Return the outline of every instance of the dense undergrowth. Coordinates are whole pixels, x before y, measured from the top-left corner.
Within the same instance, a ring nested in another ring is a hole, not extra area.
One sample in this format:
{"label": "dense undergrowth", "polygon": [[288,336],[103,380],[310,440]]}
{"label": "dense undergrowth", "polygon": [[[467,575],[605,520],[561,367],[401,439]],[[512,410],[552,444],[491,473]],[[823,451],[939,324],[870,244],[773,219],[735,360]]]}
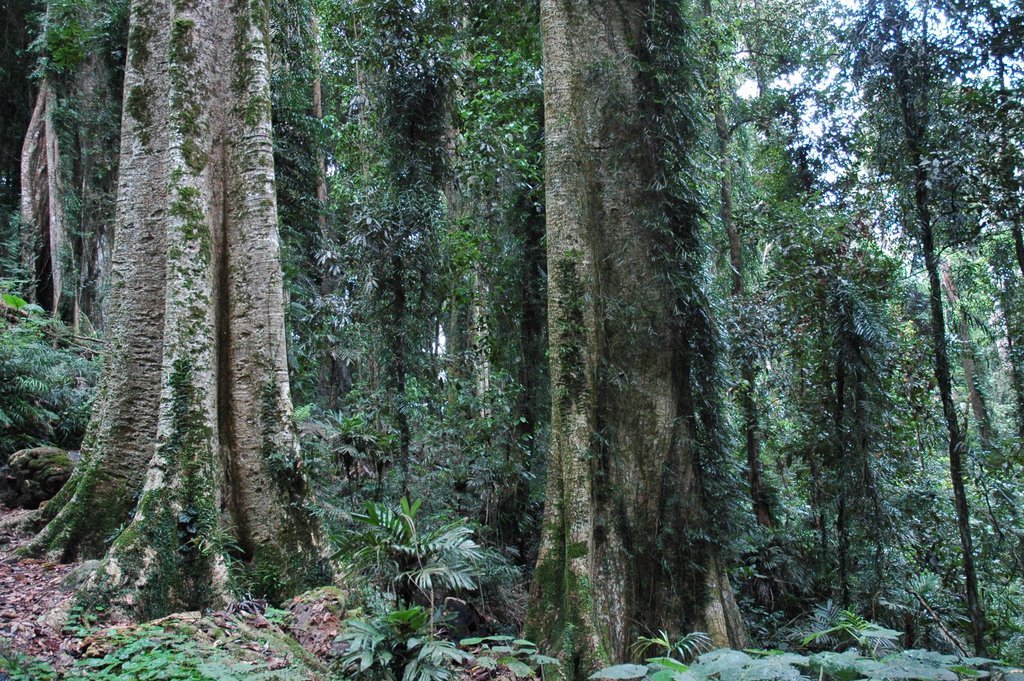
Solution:
{"label": "dense undergrowth", "polygon": [[24,448],[50,445],[72,450],[80,446],[88,422],[91,404],[99,374],[98,357],[103,342],[95,337],[76,334],[59,320],[53,318],[37,305],[30,304],[10,291],[11,282],[0,281],[0,450],[0,466],[14,452]]}

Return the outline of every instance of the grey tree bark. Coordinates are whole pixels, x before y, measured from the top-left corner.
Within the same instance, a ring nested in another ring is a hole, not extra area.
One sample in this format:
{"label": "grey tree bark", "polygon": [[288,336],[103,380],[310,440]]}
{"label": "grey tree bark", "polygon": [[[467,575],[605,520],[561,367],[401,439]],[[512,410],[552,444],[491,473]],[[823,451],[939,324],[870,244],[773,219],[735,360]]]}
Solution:
{"label": "grey tree bark", "polygon": [[[61,151],[54,121],[54,110],[56,106],[56,94],[50,79],[46,78],[41,83],[22,150],[21,169],[22,196],[20,213],[22,236],[22,266],[26,271],[35,273],[42,280],[37,288],[49,292],[48,300],[43,301],[55,314],[59,312],[65,277],[66,221],[61,171]],[[33,298],[38,298],[38,292],[33,290]]]}
{"label": "grey tree bark", "polygon": [[37,553],[56,553],[65,559],[105,555],[87,590],[90,595],[150,617],[175,609],[206,607],[226,600],[234,581],[251,591],[277,597],[299,586],[319,564],[315,525],[303,507],[304,488],[291,421],[271,135],[267,25],[268,7],[264,0],[174,2],[133,0],[126,72],[112,293],[116,304],[110,314],[109,349],[102,385],[83,451],[84,462],[61,494],[46,507],[43,519],[49,521],[30,548]]}
{"label": "grey tree bark", "polygon": [[637,634],[664,629],[676,635],[695,629],[709,632],[718,645],[744,646],[744,632],[716,545],[695,538],[710,520],[702,491],[708,463],[701,465],[693,441],[704,424],[697,416],[690,379],[693,368],[681,300],[668,272],[681,264],[666,252],[665,235],[658,227],[688,217],[673,215],[669,197],[657,184],[668,166],[644,108],[654,97],[652,77],[643,71],[653,4],[636,0],[542,0],[541,8],[545,74],[546,187],[552,420],[544,523],[526,633],[562,656],[564,670],[572,678],[583,678],[603,664],[625,660]]}
{"label": "grey tree bark", "polygon": [[[115,57],[106,54],[122,50],[126,37],[110,30],[112,8],[96,6],[82,9],[77,19],[86,33],[96,33],[84,43],[81,57],[59,59],[44,53],[35,66],[43,70],[33,114],[25,134],[21,158],[21,271],[36,280],[26,293],[32,299],[83,332],[103,329],[110,275],[116,185],[120,107],[117,96],[120,69]],[[59,18],[49,17],[48,23],[59,22]],[[49,14],[54,5],[46,3],[46,10]]]}

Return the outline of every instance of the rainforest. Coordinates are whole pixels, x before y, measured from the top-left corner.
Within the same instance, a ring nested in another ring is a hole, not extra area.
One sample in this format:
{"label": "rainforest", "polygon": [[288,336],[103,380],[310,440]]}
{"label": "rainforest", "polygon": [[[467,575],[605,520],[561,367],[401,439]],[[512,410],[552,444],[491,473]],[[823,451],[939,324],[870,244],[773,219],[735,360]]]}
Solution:
{"label": "rainforest", "polygon": [[644,679],[655,681],[1024,681],[1024,4],[1008,0],[0,0],[0,679],[476,681]]}

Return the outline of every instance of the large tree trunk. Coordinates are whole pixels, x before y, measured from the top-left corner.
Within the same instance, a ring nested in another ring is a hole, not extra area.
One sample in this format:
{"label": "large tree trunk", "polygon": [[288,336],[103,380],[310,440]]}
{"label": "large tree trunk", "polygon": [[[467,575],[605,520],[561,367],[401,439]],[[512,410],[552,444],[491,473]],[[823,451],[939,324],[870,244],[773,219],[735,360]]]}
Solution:
{"label": "large tree trunk", "polygon": [[698,469],[692,439],[698,426],[690,384],[691,366],[678,293],[661,268],[679,266],[666,253],[659,226],[681,217],[669,214],[668,200],[653,184],[666,164],[656,138],[645,129],[651,84],[640,71],[649,41],[650,2],[543,0],[541,7],[545,65],[546,192],[548,224],[549,320],[552,402],[552,428],[545,515],[527,631],[549,649],[562,651],[565,672],[581,679],[603,663],[627,659],[630,644],[638,634],[664,629],[676,635],[694,629],[709,631],[717,644],[743,646],[743,631],[725,572],[713,544],[694,539],[710,522],[701,487],[708,462]]}
{"label": "large tree trunk", "polygon": [[205,607],[225,600],[232,578],[259,574],[264,581],[245,584],[252,592],[278,596],[302,582],[319,559],[314,549],[315,527],[302,508],[303,483],[297,471],[298,453],[291,425],[271,136],[265,4],[259,0],[228,3],[206,0],[186,4],[133,0],[126,74],[113,287],[117,305],[110,314],[110,351],[81,466],[60,496],[45,508],[49,523],[32,545],[36,552],[57,552],[65,559],[107,553],[89,588],[104,599],[151,617],[175,609]]}

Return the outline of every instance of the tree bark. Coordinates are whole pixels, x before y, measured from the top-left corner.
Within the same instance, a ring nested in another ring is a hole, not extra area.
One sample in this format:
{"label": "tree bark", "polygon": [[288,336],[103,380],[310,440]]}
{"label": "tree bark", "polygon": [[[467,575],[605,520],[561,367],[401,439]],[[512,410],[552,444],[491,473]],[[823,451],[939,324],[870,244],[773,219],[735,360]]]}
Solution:
{"label": "tree bark", "polygon": [[234,585],[276,598],[301,585],[318,566],[315,525],[302,507],[304,485],[298,470],[298,451],[291,423],[271,137],[266,3],[256,0],[225,3],[203,0],[186,4],[133,0],[122,128],[113,289],[117,304],[110,314],[109,355],[80,467],[64,490],[45,510],[46,526],[30,548],[37,553],[56,552],[65,560],[106,554],[86,590],[100,599],[150,617],[181,608],[203,608],[223,602]]}
{"label": "tree bark", "polygon": [[56,96],[52,83],[47,78],[42,81],[22,150],[21,173],[22,193],[21,208],[23,268],[38,277],[33,298],[57,315],[59,311],[65,276],[66,223],[61,166],[61,152],[54,119]]}
{"label": "tree bark", "polygon": [[952,277],[950,266],[946,261],[941,264],[941,276],[944,289],[957,316],[957,331],[961,349],[961,362],[968,391],[971,408],[979,431],[982,447],[986,450],[991,450],[993,442],[992,424],[988,414],[983,394],[980,389],[973,344],[970,337],[967,315]]}
{"label": "tree bark", "polygon": [[[963,457],[967,450],[967,443],[960,426],[953,398],[938,259],[935,249],[928,170],[925,166],[924,152],[928,128],[928,112],[920,108],[928,99],[926,76],[912,71],[906,60],[912,52],[903,35],[903,22],[892,2],[886,2],[886,13],[899,29],[896,36],[895,57],[891,65],[894,85],[899,101],[906,150],[906,162],[911,174],[909,185],[914,211],[913,218],[922,247],[929,287],[929,304],[936,379],[947,429],[950,472],[962,552],[968,610],[972,625],[973,640],[977,655],[985,656],[985,616],[979,596],[963,471]],[[927,41],[927,25],[923,33]]]}
{"label": "tree bark", "polygon": [[569,678],[583,678],[600,665],[626,659],[636,634],[663,629],[678,634],[697,628],[713,634],[716,644],[743,647],[744,633],[716,545],[696,538],[714,511],[705,507],[692,439],[698,426],[690,383],[691,367],[676,291],[661,267],[667,267],[657,226],[670,218],[667,198],[654,184],[665,163],[642,108],[653,86],[641,73],[642,52],[654,37],[647,30],[653,13],[648,2],[542,0],[541,15],[545,68],[546,189],[549,283],[549,355],[551,363],[552,419],[544,523],[526,631],[548,649],[559,651]]}

